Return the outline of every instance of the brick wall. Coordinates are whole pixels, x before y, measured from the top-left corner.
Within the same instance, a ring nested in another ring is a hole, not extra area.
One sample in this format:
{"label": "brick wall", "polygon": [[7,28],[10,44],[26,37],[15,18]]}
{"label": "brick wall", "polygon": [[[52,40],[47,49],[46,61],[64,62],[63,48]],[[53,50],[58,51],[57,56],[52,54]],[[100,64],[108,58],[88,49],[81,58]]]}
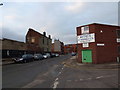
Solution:
{"label": "brick wall", "polygon": [[[78,44],[78,62],[82,62],[82,50],[86,50],[88,49],[92,50],[92,62],[95,63],[101,63],[112,62],[116,62],[116,59],[118,55],[118,53],[117,48],[119,44],[120,46],[119,42],[118,44],[116,40],[117,39],[116,34],[116,29],[120,28],[119,26],[106,25],[102,24],[88,24],[90,25],[86,25],[84,26],[89,26],[89,33],[95,33],[95,42],[89,43],[89,47],[85,47],[83,48],[82,44]],[[77,28],[77,35],[81,35],[81,27],[84,27],[82,26],[78,27]],[[103,46],[99,46],[96,44],[104,44]]]}
{"label": "brick wall", "polygon": [[24,42],[20,42],[15,40],[5,39],[3,39],[2,42],[2,49],[15,50],[26,50],[27,48],[25,43]]}
{"label": "brick wall", "polygon": [[77,45],[75,44],[67,44],[69,45],[65,45],[64,48],[64,53],[68,54],[67,53],[77,52]]}
{"label": "brick wall", "polygon": [[[51,52],[51,48],[52,40],[49,36],[48,38],[47,36],[40,33],[32,29],[29,29],[26,36],[26,42],[28,46],[28,49],[33,51],[42,52]],[[45,33],[45,32],[44,31],[44,33]]]}

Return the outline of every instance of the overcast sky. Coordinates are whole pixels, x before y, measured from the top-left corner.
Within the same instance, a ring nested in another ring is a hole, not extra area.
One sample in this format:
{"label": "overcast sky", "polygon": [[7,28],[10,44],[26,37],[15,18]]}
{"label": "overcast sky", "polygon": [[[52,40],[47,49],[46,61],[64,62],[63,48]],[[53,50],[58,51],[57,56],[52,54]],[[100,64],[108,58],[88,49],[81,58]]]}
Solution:
{"label": "overcast sky", "polygon": [[52,37],[52,39],[58,39],[64,42],[65,44],[76,43],[76,27],[79,26],[88,24],[93,23],[99,23],[104,24],[117,25],[118,23],[118,3],[116,2],[68,2],[24,2],[5,2],[3,6],[0,6],[0,15],[0,28],[2,28],[2,37],[20,41],[25,41],[25,36],[29,28],[32,28],[41,33],[43,33],[43,31],[46,31],[47,35],[51,35]]}

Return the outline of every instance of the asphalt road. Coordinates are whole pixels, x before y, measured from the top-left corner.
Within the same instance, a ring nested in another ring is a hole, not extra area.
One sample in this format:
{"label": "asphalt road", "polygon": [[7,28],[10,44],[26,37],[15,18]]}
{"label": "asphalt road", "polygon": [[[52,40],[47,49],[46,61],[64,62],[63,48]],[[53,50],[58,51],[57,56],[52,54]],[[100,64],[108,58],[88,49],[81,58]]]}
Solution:
{"label": "asphalt road", "polygon": [[71,57],[69,56],[71,55],[65,55],[67,56],[63,56],[52,58],[47,59],[40,61],[36,61],[28,63],[20,64],[16,64],[6,65],[2,67],[2,88],[32,88],[39,84],[41,85],[38,87],[43,87],[50,88],[52,83],[56,77],[58,75],[59,71],[63,65],[62,63],[61,65],[61,62]]}
{"label": "asphalt road", "polygon": [[2,84],[3,88],[118,88],[118,70],[104,69],[106,70],[97,69],[99,70],[93,69],[86,69],[87,67],[86,68],[78,69],[69,67],[62,63],[69,59],[72,57],[69,55],[64,55],[66,56],[55,57],[57,58],[52,58],[40,61],[36,61],[28,63],[22,64],[15,64],[7,65],[3,66],[2,80],[3,80]]}

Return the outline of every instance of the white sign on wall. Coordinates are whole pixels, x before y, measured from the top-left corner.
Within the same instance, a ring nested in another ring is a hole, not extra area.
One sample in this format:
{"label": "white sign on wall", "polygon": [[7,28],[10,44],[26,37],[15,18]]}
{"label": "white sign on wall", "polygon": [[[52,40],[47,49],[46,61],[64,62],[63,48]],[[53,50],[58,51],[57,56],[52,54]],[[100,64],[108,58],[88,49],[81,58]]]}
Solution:
{"label": "white sign on wall", "polygon": [[120,38],[117,38],[117,42],[120,42]]}
{"label": "white sign on wall", "polygon": [[89,43],[83,43],[82,46],[85,47],[89,47]]}
{"label": "white sign on wall", "polygon": [[95,42],[95,33],[91,33],[93,34],[87,34],[79,35],[78,38],[78,43],[84,43]]}
{"label": "white sign on wall", "polygon": [[105,46],[105,44],[103,44],[97,43],[97,46]]}

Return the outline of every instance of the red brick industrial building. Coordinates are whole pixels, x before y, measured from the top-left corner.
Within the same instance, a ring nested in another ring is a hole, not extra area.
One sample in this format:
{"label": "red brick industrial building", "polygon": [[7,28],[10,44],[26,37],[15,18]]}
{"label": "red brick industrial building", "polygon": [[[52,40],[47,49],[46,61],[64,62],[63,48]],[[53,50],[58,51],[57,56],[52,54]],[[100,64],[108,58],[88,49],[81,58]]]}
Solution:
{"label": "red brick industrial building", "polygon": [[77,52],[77,44],[68,44],[64,46],[64,52],[65,54],[75,52]]}
{"label": "red brick industrial building", "polygon": [[77,48],[78,54],[78,62],[83,63],[95,63],[93,64],[101,63],[116,62],[118,59],[119,61],[120,53],[120,26],[116,26],[110,25],[100,24],[95,23],[91,24],[82,26],[76,28],[77,30],[78,46],[78,50]]}

